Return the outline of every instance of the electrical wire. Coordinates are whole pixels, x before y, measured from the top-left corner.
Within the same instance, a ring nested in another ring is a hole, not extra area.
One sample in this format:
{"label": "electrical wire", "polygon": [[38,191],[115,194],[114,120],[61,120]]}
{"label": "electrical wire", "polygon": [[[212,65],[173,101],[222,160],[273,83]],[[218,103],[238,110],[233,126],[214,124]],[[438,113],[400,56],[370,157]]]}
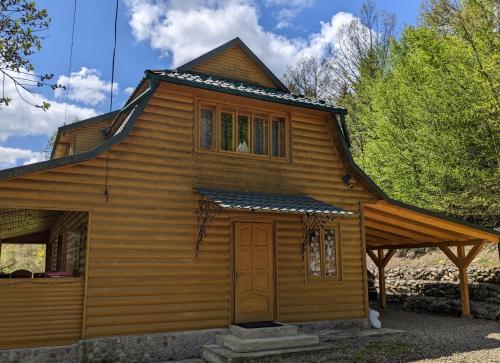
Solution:
{"label": "electrical wire", "polygon": [[[115,10],[114,29],[114,39],[112,61],[111,75],[110,98],[110,104],[109,111],[111,114],[113,105],[113,92],[115,69],[116,46],[117,42],[117,30],[118,16],[119,0],[116,0]],[[108,189],[109,173],[109,149],[106,155],[105,165],[106,171],[105,182],[105,186],[104,184],[105,189],[104,193],[107,203],[110,198],[110,194]],[[110,120],[111,122],[111,115]]]}
{"label": "electrical wire", "polygon": [[66,87],[65,111],[64,121],[65,125],[67,123],[67,119],[68,101],[70,88],[71,72],[72,64],[73,52],[74,40],[75,28],[76,18],[77,0],[74,0],[73,19],[71,40],[70,53],[68,71],[68,83]]}

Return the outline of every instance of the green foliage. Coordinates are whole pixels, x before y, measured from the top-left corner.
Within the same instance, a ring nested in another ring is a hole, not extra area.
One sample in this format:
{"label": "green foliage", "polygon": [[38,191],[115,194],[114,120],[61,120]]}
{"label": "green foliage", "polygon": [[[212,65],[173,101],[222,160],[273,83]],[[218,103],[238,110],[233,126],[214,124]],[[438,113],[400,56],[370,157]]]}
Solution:
{"label": "green foliage", "polygon": [[354,150],[356,160],[367,172],[390,196],[425,208],[437,210],[492,227],[500,225],[500,129],[499,116],[500,106],[498,92],[500,83],[499,38],[494,29],[493,0],[466,0],[456,3],[444,0],[430,1],[423,9],[421,26],[405,28],[399,41],[392,41],[388,65],[376,77],[366,81],[361,78],[360,91],[354,95],[355,112],[362,125],[363,149]]}
{"label": "green foliage", "polygon": [[0,263],[0,273],[11,273],[16,270],[23,269],[33,272],[45,272],[45,244],[2,244],[1,248]]}
{"label": "green foliage", "polygon": [[0,71],[2,75],[2,93],[0,97],[0,105],[8,106],[13,99],[5,94],[5,79],[10,80],[14,85],[17,92],[21,99],[35,107],[47,110],[51,105],[44,101],[40,104],[31,103],[23,94],[33,94],[33,88],[45,86],[49,86],[53,89],[63,87],[57,84],[46,83],[54,76],[50,74],[38,75],[34,74],[34,67],[30,60],[30,56],[41,49],[44,31],[49,27],[50,19],[46,9],[38,10],[34,1],[22,0],[1,0],[0,5]]}

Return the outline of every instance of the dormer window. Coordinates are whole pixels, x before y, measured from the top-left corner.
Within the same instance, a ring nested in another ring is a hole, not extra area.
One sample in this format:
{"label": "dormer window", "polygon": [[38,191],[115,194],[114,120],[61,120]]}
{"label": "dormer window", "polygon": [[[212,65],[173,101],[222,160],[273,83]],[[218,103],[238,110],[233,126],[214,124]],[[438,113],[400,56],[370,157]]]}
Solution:
{"label": "dormer window", "polygon": [[287,115],[233,107],[200,101],[198,106],[197,129],[197,148],[201,151],[217,151],[223,153],[250,157],[289,160],[289,123]]}

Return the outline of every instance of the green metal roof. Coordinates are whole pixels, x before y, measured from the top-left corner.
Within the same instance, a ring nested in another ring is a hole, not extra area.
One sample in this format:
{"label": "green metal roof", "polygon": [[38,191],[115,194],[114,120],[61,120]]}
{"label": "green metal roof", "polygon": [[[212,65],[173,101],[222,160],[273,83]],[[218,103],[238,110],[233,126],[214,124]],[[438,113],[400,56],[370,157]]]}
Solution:
{"label": "green metal roof", "polygon": [[167,82],[215,91],[277,103],[302,107],[341,114],[347,114],[347,110],[343,108],[333,105],[326,101],[322,100],[316,100],[300,95],[288,92],[284,92],[277,89],[265,87],[236,80],[227,79],[222,77],[192,72],[180,72],[173,70],[149,70],[148,73],[159,80]]}
{"label": "green metal roof", "polygon": [[354,213],[341,208],[305,195],[295,194],[270,193],[260,192],[251,192],[213,188],[200,187],[195,190],[223,208],[234,209],[240,209],[256,211],[262,211],[292,213],[299,213],[303,214],[308,213],[331,214],[340,215],[353,215]]}

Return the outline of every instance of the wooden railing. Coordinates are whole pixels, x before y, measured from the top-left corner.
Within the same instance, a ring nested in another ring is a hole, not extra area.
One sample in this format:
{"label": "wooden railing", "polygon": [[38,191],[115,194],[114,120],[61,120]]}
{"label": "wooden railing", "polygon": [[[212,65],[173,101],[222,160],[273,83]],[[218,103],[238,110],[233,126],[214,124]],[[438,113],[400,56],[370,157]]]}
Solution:
{"label": "wooden railing", "polygon": [[0,279],[0,349],[23,348],[27,347],[65,345],[74,343],[81,338],[84,285],[84,280],[80,278],[36,278],[32,279],[20,278]]}

